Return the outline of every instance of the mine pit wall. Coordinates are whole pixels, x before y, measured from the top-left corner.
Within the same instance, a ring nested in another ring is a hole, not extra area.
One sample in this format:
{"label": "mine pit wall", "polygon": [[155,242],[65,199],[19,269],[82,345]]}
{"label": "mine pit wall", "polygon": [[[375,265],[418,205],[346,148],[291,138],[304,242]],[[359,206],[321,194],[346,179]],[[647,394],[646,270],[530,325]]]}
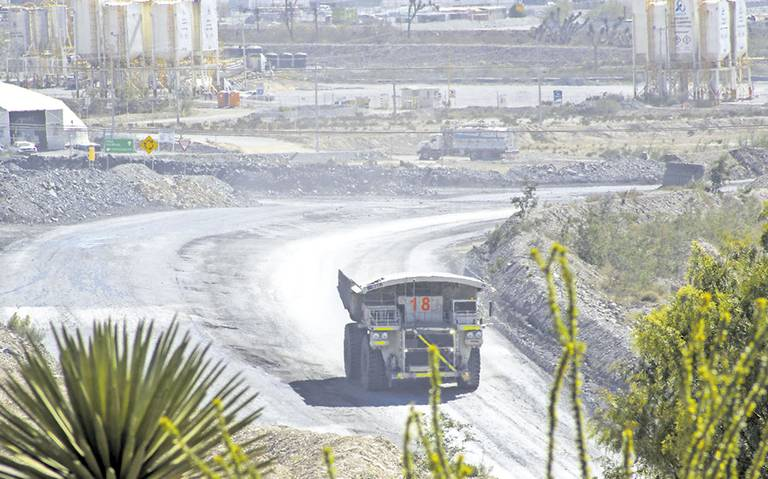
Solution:
{"label": "mine pit wall", "polygon": [[[548,375],[553,373],[562,350],[553,327],[544,277],[530,255],[531,248],[536,247],[545,255],[553,241],[536,233],[515,233],[513,224],[517,220],[511,219],[502,227],[510,233],[496,250],[488,250],[487,243],[472,249],[465,260],[467,272],[483,279],[493,286],[484,293],[484,301],[492,300],[495,304],[495,317],[491,319],[493,326]],[[601,390],[620,388],[623,384],[615,370],[617,364],[631,357],[628,327],[618,321],[625,315],[621,307],[599,292],[594,284],[597,274],[592,267],[572,255],[568,258],[576,276],[579,313],[579,339],[587,344],[583,367],[586,403],[591,410],[599,403]],[[558,276],[559,302],[564,311],[566,306],[562,283]]]}

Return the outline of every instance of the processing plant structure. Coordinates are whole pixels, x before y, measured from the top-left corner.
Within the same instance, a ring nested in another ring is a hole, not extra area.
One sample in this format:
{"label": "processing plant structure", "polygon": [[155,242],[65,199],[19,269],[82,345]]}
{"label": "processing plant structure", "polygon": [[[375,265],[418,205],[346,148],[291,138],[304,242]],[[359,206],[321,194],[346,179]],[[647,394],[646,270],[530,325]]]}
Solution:
{"label": "processing plant structure", "polygon": [[176,89],[183,83],[192,88],[202,89],[215,83],[218,72],[219,35],[216,0],[68,0],[62,4],[43,4],[8,7],[5,21],[8,27],[8,58],[5,66],[5,74],[23,84],[38,86],[51,86],[66,83],[72,88],[97,88],[105,95],[120,90]]}
{"label": "processing plant structure", "polygon": [[748,99],[753,96],[748,49],[747,12],[745,0],[633,0],[633,73],[637,95],[638,80],[644,83],[641,96],[684,101],[708,100],[715,103]]}

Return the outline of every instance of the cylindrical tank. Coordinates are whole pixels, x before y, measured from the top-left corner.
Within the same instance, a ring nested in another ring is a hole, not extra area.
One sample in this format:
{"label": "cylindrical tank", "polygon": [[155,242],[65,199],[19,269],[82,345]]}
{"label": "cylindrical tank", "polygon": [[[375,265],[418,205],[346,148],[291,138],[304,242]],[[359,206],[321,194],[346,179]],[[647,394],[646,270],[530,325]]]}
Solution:
{"label": "cylindrical tank", "polygon": [[748,52],[748,38],[747,15],[747,10],[745,0],[735,0],[729,3],[731,7],[731,35],[732,57],[736,62],[747,56]]}
{"label": "cylindrical tank", "polygon": [[305,69],[307,65],[307,54],[302,52],[299,52],[294,54],[293,59],[293,66],[294,68]]}
{"label": "cylindrical tank", "polygon": [[49,46],[48,27],[48,9],[41,7],[29,8],[29,15],[31,35],[31,47],[38,52],[42,52],[48,50]]}
{"label": "cylindrical tank", "polygon": [[99,27],[101,15],[100,11],[99,0],[73,0],[73,12],[74,16],[73,23],[76,51],[80,57],[90,61],[94,61],[98,59],[100,50],[99,45]]}
{"label": "cylindrical tank", "polygon": [[674,0],[673,18],[674,34],[673,57],[676,64],[680,66],[692,66],[695,62],[695,56],[697,51],[698,37],[698,29],[694,27],[699,24],[697,10],[695,0]]}
{"label": "cylindrical tank", "polygon": [[193,29],[194,47],[195,51],[203,53],[209,53],[218,51],[218,16],[216,0],[198,0],[192,3],[193,15]]}
{"label": "cylindrical tank", "polygon": [[141,57],[144,53],[141,4],[127,1],[110,1],[103,4],[105,39],[105,53],[113,60],[120,63],[124,63]]}
{"label": "cylindrical tank", "polygon": [[51,5],[49,8],[48,21],[49,19],[49,31],[50,49],[53,51],[60,51],[70,45],[69,31],[68,10],[65,5]]}
{"label": "cylindrical tank", "polygon": [[278,68],[293,68],[293,54],[289,52],[284,52],[279,55],[278,60]]}
{"label": "cylindrical tank", "polygon": [[263,48],[259,46],[256,45],[246,46],[246,55],[249,56],[255,55],[259,55],[263,53]]}
{"label": "cylindrical tank", "polygon": [[635,53],[642,61],[647,61],[648,49],[648,17],[647,4],[646,0],[632,0],[632,7],[633,37]]}
{"label": "cylindrical tank", "polygon": [[193,49],[193,24],[192,3],[186,0],[167,0],[154,2],[152,6],[153,43],[155,59],[176,63],[190,57]]}
{"label": "cylindrical tank", "polygon": [[651,29],[649,30],[652,57],[652,61],[658,65],[666,65],[669,61],[671,52],[669,48],[670,24],[668,16],[668,4],[664,1],[655,1],[650,3],[649,12]]}
{"label": "cylindrical tank", "polygon": [[278,68],[279,64],[279,55],[276,53],[268,53],[265,55],[268,66],[273,69]]}
{"label": "cylindrical tank", "polygon": [[8,12],[8,17],[10,36],[10,52],[11,56],[21,56],[27,53],[29,49],[31,41],[31,35],[29,17],[29,13],[27,9],[23,8],[11,8]]}
{"label": "cylindrical tank", "polygon": [[730,39],[730,13],[726,0],[704,0],[701,4],[701,59],[711,65],[719,63],[729,55],[731,50]]}

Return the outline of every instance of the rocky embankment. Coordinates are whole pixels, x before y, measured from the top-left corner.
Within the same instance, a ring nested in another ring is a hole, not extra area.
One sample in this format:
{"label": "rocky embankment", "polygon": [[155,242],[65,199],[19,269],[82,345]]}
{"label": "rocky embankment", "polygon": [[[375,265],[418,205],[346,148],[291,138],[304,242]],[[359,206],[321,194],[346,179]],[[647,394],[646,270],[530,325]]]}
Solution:
{"label": "rocky embankment", "polygon": [[[588,200],[577,203],[557,204],[535,209],[528,218],[512,217],[490,234],[484,243],[472,249],[468,256],[468,268],[475,274],[481,275],[491,286],[488,299],[494,300],[497,307],[497,328],[528,356],[547,371],[553,371],[561,350],[554,333],[544,278],[531,256],[531,248],[537,248],[545,255],[553,243],[562,239],[565,228],[573,228],[595,204]],[[605,292],[606,281],[599,270],[571,252],[569,258],[577,283],[580,329],[580,338],[588,345],[585,360],[586,389],[588,398],[595,401],[598,389],[616,387],[619,383],[614,370],[615,363],[630,356],[629,332],[631,312],[627,306],[613,301]],[[650,221],[661,216],[668,218],[684,214],[696,205],[701,206],[703,193],[691,190],[658,191],[643,195],[633,193],[619,194],[601,199],[600,207],[615,213],[623,213],[634,221]],[[705,195],[713,208],[717,203],[718,195]],[[560,302],[565,301],[560,283]]]}
{"label": "rocky embankment", "polygon": [[210,176],[160,175],[139,164],[121,166],[109,171],[103,171],[95,168],[31,170],[21,168],[12,163],[0,166],[0,223],[36,224],[41,223],[72,223],[104,216],[126,214],[156,209],[236,206],[238,202],[231,185]]}

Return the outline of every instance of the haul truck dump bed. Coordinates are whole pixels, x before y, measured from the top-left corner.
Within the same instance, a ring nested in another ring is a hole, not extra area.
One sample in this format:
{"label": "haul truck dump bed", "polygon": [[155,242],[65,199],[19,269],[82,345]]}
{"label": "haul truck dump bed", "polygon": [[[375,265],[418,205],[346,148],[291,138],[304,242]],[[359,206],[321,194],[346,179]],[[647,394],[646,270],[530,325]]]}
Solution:
{"label": "haul truck dump bed", "polygon": [[349,379],[359,380],[367,390],[381,390],[389,388],[397,380],[429,377],[428,346],[433,343],[441,351],[440,374],[447,382],[455,381],[461,389],[474,390],[479,386],[483,320],[478,307],[477,297],[484,285],[479,279],[445,273],[399,274],[383,277],[366,285],[360,286],[339,270],[338,289],[341,299],[353,322],[345,326],[344,339],[344,360],[346,375]]}

